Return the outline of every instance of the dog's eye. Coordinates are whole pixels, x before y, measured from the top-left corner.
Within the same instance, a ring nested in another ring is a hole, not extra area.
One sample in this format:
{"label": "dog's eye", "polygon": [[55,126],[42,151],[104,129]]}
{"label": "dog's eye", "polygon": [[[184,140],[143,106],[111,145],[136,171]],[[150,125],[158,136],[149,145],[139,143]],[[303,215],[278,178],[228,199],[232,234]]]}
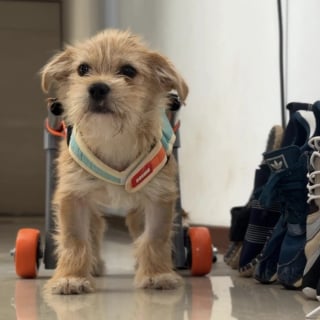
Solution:
{"label": "dog's eye", "polygon": [[88,74],[89,70],[90,70],[90,66],[88,64],[84,63],[82,64],[80,64],[77,70],[80,77],[81,76],[86,76],[84,75]]}
{"label": "dog's eye", "polygon": [[118,73],[118,74],[123,75],[130,78],[134,78],[136,76],[137,72],[137,70],[132,66],[128,64],[127,65],[123,65],[120,69]]}

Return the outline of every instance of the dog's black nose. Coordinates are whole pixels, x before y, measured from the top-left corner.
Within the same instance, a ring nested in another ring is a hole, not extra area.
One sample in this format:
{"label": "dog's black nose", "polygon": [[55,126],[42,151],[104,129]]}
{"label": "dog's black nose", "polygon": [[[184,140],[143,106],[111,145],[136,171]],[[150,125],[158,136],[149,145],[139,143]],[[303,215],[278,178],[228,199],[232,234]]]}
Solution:
{"label": "dog's black nose", "polygon": [[93,99],[96,101],[100,101],[104,99],[109,92],[110,91],[110,87],[104,83],[93,83],[89,88],[89,93],[92,99]]}

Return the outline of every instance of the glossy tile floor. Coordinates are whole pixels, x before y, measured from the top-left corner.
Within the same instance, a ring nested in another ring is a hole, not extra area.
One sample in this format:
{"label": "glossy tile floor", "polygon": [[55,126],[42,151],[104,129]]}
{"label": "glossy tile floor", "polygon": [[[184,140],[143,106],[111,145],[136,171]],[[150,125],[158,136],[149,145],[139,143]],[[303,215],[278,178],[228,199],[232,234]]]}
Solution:
{"label": "glossy tile floor", "polygon": [[[45,297],[42,293],[42,286],[53,271],[45,270],[41,266],[38,278],[34,280],[26,280],[18,279],[15,274],[13,260],[8,253],[14,245],[16,233],[21,227],[30,227],[42,229],[44,222],[42,218],[0,218],[0,320],[7,320],[16,319],[23,320],[55,319],[64,320],[92,320],[106,319],[115,320],[152,320],[203,320],[216,319],[221,320],[236,319],[247,320],[254,319],[265,320],[269,319],[294,320],[306,319],[306,315],[319,306],[318,302],[306,300],[299,291],[286,291],[279,285],[264,285],[258,284],[252,279],[244,279],[239,277],[236,272],[227,267],[219,256],[218,261],[213,267],[211,274],[206,277],[198,278],[190,277],[187,271],[184,275],[185,285],[179,289],[170,291],[136,290],[132,287],[134,263],[132,258],[130,241],[128,235],[118,229],[111,230],[106,237],[104,248],[105,256],[108,266],[108,274],[104,277],[97,279],[97,293],[78,296],[53,296]],[[310,319],[320,319],[320,312],[308,318]]]}

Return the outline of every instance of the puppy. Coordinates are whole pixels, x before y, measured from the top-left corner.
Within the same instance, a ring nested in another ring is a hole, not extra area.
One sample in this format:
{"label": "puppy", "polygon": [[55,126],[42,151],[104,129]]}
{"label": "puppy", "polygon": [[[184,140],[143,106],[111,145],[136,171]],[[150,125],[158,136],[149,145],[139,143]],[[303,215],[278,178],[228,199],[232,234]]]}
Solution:
{"label": "puppy", "polygon": [[[175,90],[183,103],[188,95],[188,87],[183,79],[167,59],[158,53],[148,49],[139,37],[127,31],[107,30],[86,41],[67,48],[53,57],[41,71],[43,92],[53,91],[64,107],[64,118],[66,125],[73,127],[69,147],[65,141],[61,142],[57,163],[57,184],[53,200],[57,229],[55,237],[56,244],[57,266],[53,276],[46,285],[46,289],[55,294],[80,294],[94,291],[94,282],[93,277],[102,275],[104,271],[104,262],[101,257],[100,250],[105,224],[102,216],[103,208],[122,208],[127,212],[126,223],[134,241],[134,252],[137,262],[134,283],[137,288],[174,289],[181,283],[181,278],[173,271],[171,235],[175,203],[178,195],[177,184],[177,166],[174,157],[163,151],[160,141],[163,137],[161,132],[168,101],[168,92]],[[143,162],[146,158],[146,163],[125,181],[120,183],[112,180],[127,174],[136,163]],[[159,167],[151,168],[147,158],[163,163]],[[98,173],[105,168],[109,168],[107,173]],[[111,175],[111,180],[106,179],[104,175]],[[151,170],[157,173],[149,176]]]}

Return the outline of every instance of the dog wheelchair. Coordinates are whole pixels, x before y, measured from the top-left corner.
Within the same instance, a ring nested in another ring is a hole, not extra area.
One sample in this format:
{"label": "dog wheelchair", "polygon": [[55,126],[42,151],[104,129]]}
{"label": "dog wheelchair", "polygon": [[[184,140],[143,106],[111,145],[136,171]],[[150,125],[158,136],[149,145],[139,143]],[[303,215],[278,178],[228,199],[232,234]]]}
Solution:
{"label": "dog wheelchair", "polygon": [[[16,274],[22,278],[34,278],[37,276],[41,260],[43,260],[45,269],[54,269],[56,266],[56,259],[54,254],[55,248],[53,237],[55,226],[51,204],[51,200],[55,185],[55,178],[53,164],[57,154],[58,144],[61,139],[68,139],[67,131],[62,120],[63,106],[55,99],[48,99],[48,115],[45,121],[44,132],[44,147],[46,154],[46,184],[45,219],[45,233],[44,250],[42,247],[39,230],[28,228],[20,229],[17,234],[15,248],[12,252],[14,259]],[[203,276],[209,273],[212,267],[212,263],[216,261],[216,252],[213,248],[210,233],[208,229],[204,227],[194,227],[184,226],[183,221],[183,211],[181,203],[181,198],[179,197],[176,204],[175,231],[173,234],[173,242],[174,246],[173,255],[173,260],[175,268],[179,270],[191,269],[191,276]],[[181,104],[177,95],[169,93],[170,106],[167,116],[175,134],[176,138],[173,148],[173,153],[178,163],[178,149],[180,148],[179,125],[178,114]]]}

